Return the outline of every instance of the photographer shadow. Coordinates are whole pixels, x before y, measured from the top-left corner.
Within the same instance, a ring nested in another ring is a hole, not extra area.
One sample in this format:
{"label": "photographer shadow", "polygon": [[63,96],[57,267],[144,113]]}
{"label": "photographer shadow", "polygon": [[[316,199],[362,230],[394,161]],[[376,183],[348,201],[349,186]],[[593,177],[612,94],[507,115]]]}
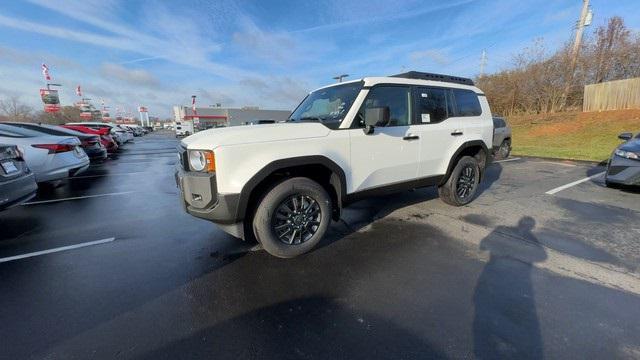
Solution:
{"label": "photographer shadow", "polygon": [[[544,261],[547,257],[547,253],[532,233],[535,223],[533,218],[527,216],[520,219],[516,227],[499,226],[480,242],[480,249],[489,252],[489,260],[478,279],[473,297],[475,312],[473,325],[474,345],[474,354],[481,359],[507,358],[540,359],[543,355],[543,345],[537,313],[532,278],[535,263]],[[523,238],[506,237],[502,234],[521,233]]]}

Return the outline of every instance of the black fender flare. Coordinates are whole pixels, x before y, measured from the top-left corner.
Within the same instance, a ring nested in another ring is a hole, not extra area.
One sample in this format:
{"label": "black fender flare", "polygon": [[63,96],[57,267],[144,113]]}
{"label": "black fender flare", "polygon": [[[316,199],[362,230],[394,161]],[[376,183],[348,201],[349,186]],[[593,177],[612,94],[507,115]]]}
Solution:
{"label": "black fender flare", "polygon": [[244,220],[247,212],[250,198],[253,191],[259,184],[276,171],[297,166],[312,165],[320,165],[329,169],[332,173],[329,182],[336,192],[338,203],[338,209],[341,209],[344,197],[346,193],[346,177],[343,169],[337,163],[325,156],[319,155],[314,155],[310,156],[304,156],[281,159],[276,160],[270,163],[265,166],[246,182],[241,191],[238,206],[236,219]]}
{"label": "black fender flare", "polygon": [[489,165],[491,161],[491,154],[488,149],[485,143],[481,140],[473,140],[464,143],[459,147],[450,159],[449,162],[446,173],[439,185],[446,183],[454,168],[461,153],[465,150],[469,148],[480,146],[484,152],[486,157],[485,163],[484,167],[480,169],[480,178],[482,179],[484,175],[485,170]]}

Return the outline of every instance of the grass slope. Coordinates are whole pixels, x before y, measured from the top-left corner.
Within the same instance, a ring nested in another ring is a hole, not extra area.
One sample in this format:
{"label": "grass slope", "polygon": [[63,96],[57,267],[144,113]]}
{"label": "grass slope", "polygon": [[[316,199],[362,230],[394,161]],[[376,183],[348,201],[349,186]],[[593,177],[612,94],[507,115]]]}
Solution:
{"label": "grass slope", "polygon": [[617,110],[615,111],[593,112],[584,113],[580,112],[569,112],[550,114],[544,114],[513,116],[507,119],[513,130],[513,155],[535,156],[566,159],[602,161],[608,158],[615,147],[621,143],[617,136],[623,132],[640,133],[640,110]]}

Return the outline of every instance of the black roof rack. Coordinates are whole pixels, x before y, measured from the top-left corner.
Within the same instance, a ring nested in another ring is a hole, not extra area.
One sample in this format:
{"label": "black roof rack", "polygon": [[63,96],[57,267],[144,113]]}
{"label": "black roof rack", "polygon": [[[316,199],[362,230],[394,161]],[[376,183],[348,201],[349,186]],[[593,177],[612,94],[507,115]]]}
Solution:
{"label": "black roof rack", "polygon": [[401,74],[391,75],[393,77],[412,79],[428,80],[462,84],[465,85],[469,85],[473,86],[474,84],[473,80],[466,78],[459,77],[448,75],[429,73],[414,71],[409,71]]}

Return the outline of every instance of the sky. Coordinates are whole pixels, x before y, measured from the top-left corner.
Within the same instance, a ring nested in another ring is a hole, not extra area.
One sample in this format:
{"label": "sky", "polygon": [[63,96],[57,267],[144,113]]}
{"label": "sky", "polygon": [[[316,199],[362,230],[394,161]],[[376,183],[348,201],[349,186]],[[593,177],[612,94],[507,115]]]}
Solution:
{"label": "sky", "polygon": [[[515,54],[538,38],[543,38],[546,48],[553,49],[572,39],[574,26],[582,5],[581,0],[467,0],[433,1],[404,0],[226,1],[183,0],[178,1],[89,0],[30,0],[3,2],[0,12],[0,98],[18,95],[21,101],[36,108],[41,108],[38,90],[45,84],[40,65],[46,62],[54,83],[61,83],[60,96],[63,106],[76,102],[75,87],[80,83],[84,93],[97,107],[103,99],[113,114],[116,107],[134,112],[139,105],[148,106],[150,115],[168,119],[173,105],[188,105],[195,94],[199,107],[218,103],[230,107],[257,106],[268,109],[292,110],[310,90],[332,83],[335,75],[349,74],[348,79],[388,75],[413,70],[472,77],[479,74],[482,50],[487,50],[487,73],[509,68]],[[588,33],[612,16],[621,15],[629,28],[640,32],[640,3],[636,0],[591,0],[594,18]]]}

